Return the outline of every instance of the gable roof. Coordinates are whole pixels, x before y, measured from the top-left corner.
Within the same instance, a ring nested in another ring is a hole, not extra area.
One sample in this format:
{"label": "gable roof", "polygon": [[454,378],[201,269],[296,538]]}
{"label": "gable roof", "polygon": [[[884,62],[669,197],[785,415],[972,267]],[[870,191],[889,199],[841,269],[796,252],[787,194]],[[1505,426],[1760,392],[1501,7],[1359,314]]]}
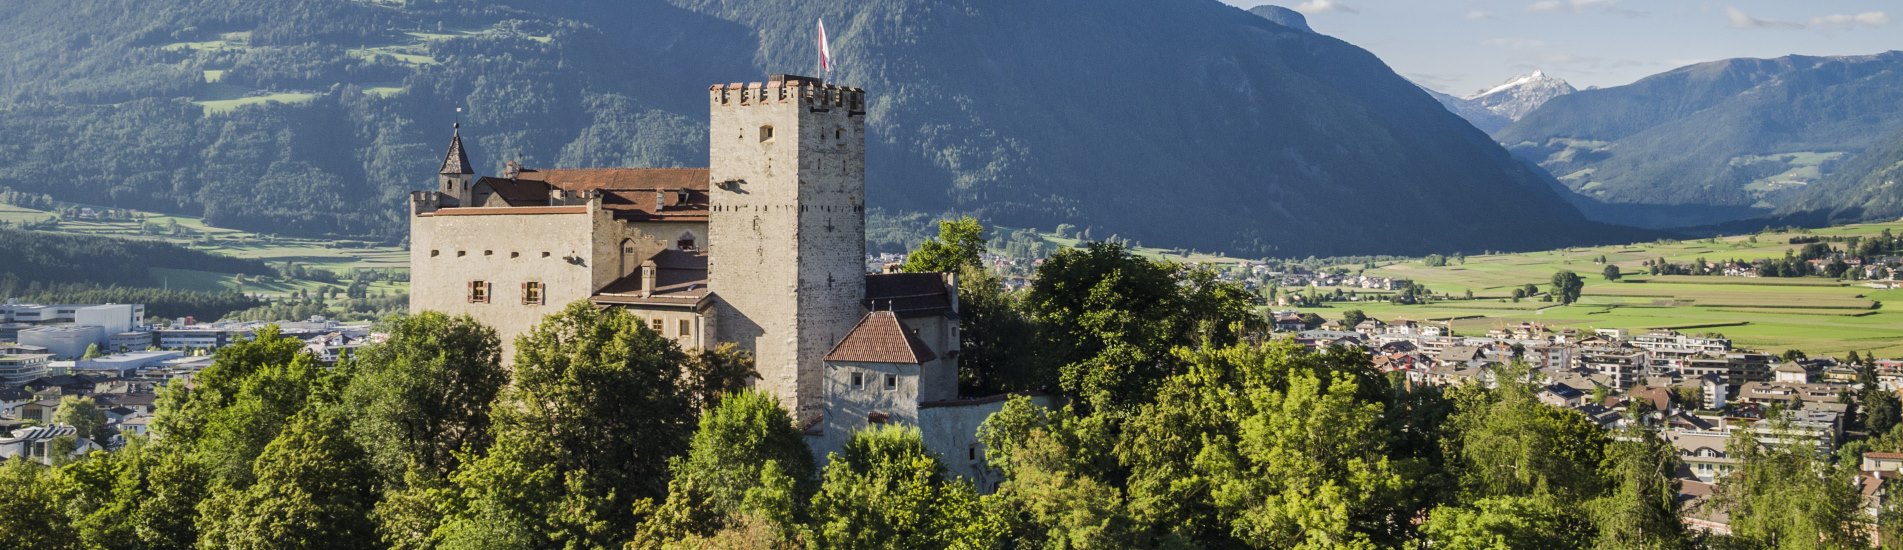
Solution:
{"label": "gable roof", "polygon": [[871,310],[894,312],[899,316],[908,318],[929,315],[942,315],[952,313],[952,298],[942,273],[892,273],[888,274],[867,274],[865,280],[865,298],[863,305]]}
{"label": "gable roof", "polygon": [[853,330],[825,357],[825,361],[834,361],[903,364],[923,364],[937,357],[914,332],[903,325],[892,311],[874,311],[867,314]]}
{"label": "gable roof", "polygon": [[571,191],[580,191],[604,189],[688,189],[707,190],[709,182],[709,170],[705,168],[584,168],[580,169],[523,169],[516,173],[515,179],[543,182],[550,186]]}

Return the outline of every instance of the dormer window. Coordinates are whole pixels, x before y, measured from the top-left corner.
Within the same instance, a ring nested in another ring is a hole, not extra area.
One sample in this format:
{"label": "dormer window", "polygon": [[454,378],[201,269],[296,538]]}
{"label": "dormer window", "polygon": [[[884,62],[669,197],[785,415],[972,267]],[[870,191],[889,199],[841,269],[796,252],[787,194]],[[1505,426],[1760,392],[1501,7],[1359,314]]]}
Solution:
{"label": "dormer window", "polygon": [[774,136],[774,128],[770,125],[762,125],[759,129],[759,142],[765,142],[770,141]]}

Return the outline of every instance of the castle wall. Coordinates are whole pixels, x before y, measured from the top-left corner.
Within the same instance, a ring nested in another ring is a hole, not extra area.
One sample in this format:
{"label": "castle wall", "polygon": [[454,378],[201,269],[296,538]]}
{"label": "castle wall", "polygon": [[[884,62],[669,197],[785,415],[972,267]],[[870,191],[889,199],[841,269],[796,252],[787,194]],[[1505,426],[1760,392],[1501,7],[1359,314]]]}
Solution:
{"label": "castle wall", "polygon": [[[853,433],[870,426],[869,414],[880,413],[885,414],[887,423],[918,426],[919,380],[919,365],[852,362],[829,362],[823,366],[825,410],[821,433],[807,442],[822,465],[828,453],[842,451]],[[854,373],[860,377],[861,383],[857,388],[852,383]],[[893,386],[887,390],[887,377],[892,379]]]}
{"label": "castle wall", "polygon": [[[503,335],[504,362],[513,362],[514,335],[525,334],[545,316],[557,312],[573,301],[588,299],[596,289],[596,268],[589,255],[595,246],[592,236],[606,213],[591,207],[563,207],[564,213],[520,213],[525,209],[443,209],[429,215],[412,217],[410,312],[437,311],[453,315],[467,314]],[[543,304],[523,304],[523,282],[543,282]],[[470,281],[485,281],[490,287],[488,303],[470,303],[468,288]],[[481,210],[479,215],[464,214]],[[443,214],[455,210],[458,215]]]}
{"label": "castle wall", "polygon": [[775,394],[802,421],[819,412],[823,395],[823,356],[854,326],[863,313],[858,303],[864,296],[864,148],[863,91],[795,81],[716,86],[710,92],[710,194],[713,211],[708,228],[711,286],[716,294],[721,337],[755,353],[762,388]]}

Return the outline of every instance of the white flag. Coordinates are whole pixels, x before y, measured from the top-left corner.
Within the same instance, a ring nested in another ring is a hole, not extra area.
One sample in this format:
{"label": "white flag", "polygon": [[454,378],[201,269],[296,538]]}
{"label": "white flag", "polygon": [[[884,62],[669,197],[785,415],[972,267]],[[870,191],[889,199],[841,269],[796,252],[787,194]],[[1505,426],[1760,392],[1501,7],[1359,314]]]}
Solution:
{"label": "white flag", "polygon": [[819,68],[823,76],[829,76],[832,66],[832,62],[825,29],[822,18],[818,24],[818,42]]}

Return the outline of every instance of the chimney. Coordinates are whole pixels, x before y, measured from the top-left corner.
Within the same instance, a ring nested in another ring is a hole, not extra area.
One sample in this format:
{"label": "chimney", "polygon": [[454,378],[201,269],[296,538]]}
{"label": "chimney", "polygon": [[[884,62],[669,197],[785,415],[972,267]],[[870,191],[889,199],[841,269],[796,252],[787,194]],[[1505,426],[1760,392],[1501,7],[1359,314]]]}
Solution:
{"label": "chimney", "polygon": [[657,265],[653,260],[649,260],[642,263],[639,268],[641,275],[641,296],[644,298],[652,296],[656,288],[658,271]]}

